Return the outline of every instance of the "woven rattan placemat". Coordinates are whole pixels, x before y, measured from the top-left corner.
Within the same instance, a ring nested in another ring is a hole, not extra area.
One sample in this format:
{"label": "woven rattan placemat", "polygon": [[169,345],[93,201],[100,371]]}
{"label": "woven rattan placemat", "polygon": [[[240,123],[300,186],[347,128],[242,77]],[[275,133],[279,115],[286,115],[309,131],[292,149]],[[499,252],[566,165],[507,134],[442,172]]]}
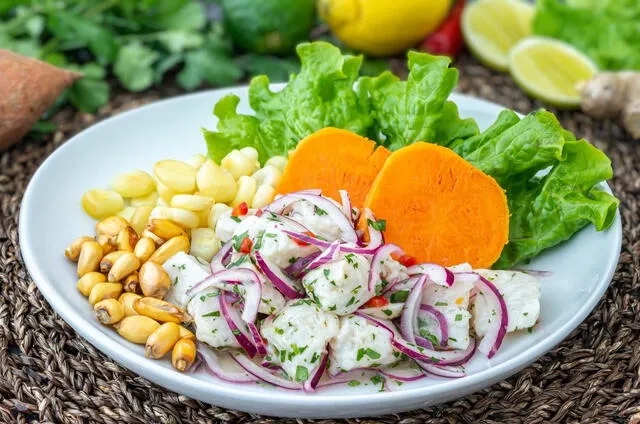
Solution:
{"label": "woven rattan placemat", "polygon": [[[77,335],[48,305],[27,273],[20,257],[17,226],[21,198],[30,177],[45,157],[72,135],[101,119],[138,105],[178,93],[174,89],[167,88],[136,95],[121,94],[107,107],[95,116],[64,110],[55,115],[58,131],[44,140],[25,142],[0,155],[0,422],[190,423],[194,422],[237,423],[302,423],[308,420],[286,420],[256,416],[209,406],[161,388],[124,369]],[[611,286],[595,311],[558,347],[525,370],[490,388],[447,404],[397,415],[349,421],[363,423],[528,423],[561,422],[640,423],[640,144],[631,142],[613,122],[597,122],[578,112],[562,112],[559,116],[564,126],[605,150],[614,163],[613,189],[621,200],[624,234],[620,263]],[[489,71],[465,56],[457,65],[461,71],[459,90],[527,112],[541,106],[527,99],[508,76]]]}

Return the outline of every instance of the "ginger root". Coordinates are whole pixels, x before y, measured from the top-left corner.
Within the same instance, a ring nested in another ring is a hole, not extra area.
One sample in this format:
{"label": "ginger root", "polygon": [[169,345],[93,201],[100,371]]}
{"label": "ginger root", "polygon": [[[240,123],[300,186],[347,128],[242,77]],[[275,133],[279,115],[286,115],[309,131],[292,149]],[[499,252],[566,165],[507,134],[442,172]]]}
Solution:
{"label": "ginger root", "polygon": [[581,85],[579,89],[581,96],[581,107],[584,112],[596,118],[619,118],[622,125],[634,139],[640,139],[640,72],[626,71],[619,72],[603,72]]}

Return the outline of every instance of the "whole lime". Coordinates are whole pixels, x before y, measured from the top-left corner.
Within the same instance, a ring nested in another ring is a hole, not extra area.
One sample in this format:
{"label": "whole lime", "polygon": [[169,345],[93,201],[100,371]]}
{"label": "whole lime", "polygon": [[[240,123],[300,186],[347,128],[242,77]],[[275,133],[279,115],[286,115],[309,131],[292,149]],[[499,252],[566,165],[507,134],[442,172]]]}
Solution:
{"label": "whole lime", "polygon": [[226,27],[236,45],[246,50],[258,53],[287,54],[293,52],[296,45],[300,42],[308,39],[309,34],[315,23],[315,15],[314,0],[222,0],[221,3]]}

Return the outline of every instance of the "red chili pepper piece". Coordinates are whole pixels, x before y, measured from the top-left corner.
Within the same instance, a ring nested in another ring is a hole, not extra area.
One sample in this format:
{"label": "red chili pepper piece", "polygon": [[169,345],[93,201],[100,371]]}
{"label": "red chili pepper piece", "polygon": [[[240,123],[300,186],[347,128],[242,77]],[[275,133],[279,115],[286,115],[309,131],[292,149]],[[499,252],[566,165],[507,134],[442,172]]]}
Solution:
{"label": "red chili pepper piece", "polygon": [[239,204],[232,210],[231,216],[243,216],[247,214],[248,212],[248,206],[246,202],[243,202]]}
{"label": "red chili pepper piece", "polygon": [[463,45],[463,39],[461,29],[461,17],[465,4],[465,0],[458,0],[452,9],[449,15],[437,30],[428,36],[421,45],[421,50],[436,55],[445,55],[454,58],[460,53]]}
{"label": "red chili pepper piece", "polygon": [[240,247],[239,252],[246,254],[250,253],[251,250],[253,246],[253,242],[247,237],[245,237],[242,241]]}
{"label": "red chili pepper piece", "polygon": [[263,211],[262,209],[258,209],[255,214],[255,216],[260,217],[263,215]]}
{"label": "red chili pepper piece", "polygon": [[375,308],[384,306],[388,304],[389,302],[385,297],[381,296],[376,296],[372,298],[366,303],[364,305],[365,308]]}
{"label": "red chili pepper piece", "polygon": [[405,254],[403,255],[391,254],[392,259],[396,260],[397,261],[401,264],[406,267],[409,267],[417,264],[417,259],[414,257],[410,255]]}

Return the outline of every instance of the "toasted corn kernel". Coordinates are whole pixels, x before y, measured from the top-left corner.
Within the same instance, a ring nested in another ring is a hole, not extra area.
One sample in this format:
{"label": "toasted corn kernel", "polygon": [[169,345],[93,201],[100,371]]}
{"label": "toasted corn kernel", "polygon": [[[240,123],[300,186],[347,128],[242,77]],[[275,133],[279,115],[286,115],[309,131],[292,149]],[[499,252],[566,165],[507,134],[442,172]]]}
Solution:
{"label": "toasted corn kernel", "polygon": [[117,244],[114,238],[105,234],[101,234],[96,237],[96,240],[100,245],[102,249],[103,255],[107,255],[117,249]]}
{"label": "toasted corn kernel", "polygon": [[127,276],[140,268],[140,262],[136,256],[131,252],[127,252],[118,258],[114,263],[111,269],[108,274],[108,281],[113,282],[119,281],[123,279]]}
{"label": "toasted corn kernel", "polygon": [[128,341],[139,344],[145,344],[149,336],[160,327],[159,323],[148,317],[139,315],[133,315],[131,316],[127,316],[117,323],[114,326],[119,334]]}
{"label": "toasted corn kernel", "polygon": [[101,219],[115,214],[124,208],[124,201],[121,195],[115,191],[99,189],[92,189],[85,193],[82,198],[82,205],[85,212],[95,219]]}
{"label": "toasted corn kernel", "polygon": [[122,250],[132,252],[137,243],[139,238],[138,234],[135,229],[130,226],[128,226],[119,233],[116,239],[117,246],[118,250]]}
{"label": "toasted corn kernel", "polygon": [[134,302],[134,308],[138,314],[148,316],[160,322],[171,322],[178,323],[190,321],[191,319],[190,315],[174,304],[152,297],[144,297]]}
{"label": "toasted corn kernel", "polygon": [[103,255],[102,247],[95,241],[85,241],[82,245],[78,259],[77,268],[77,274],[81,277],[87,273],[98,270],[101,259]]}
{"label": "toasted corn kernel", "polygon": [[154,167],[154,172],[157,178],[166,186],[178,193],[191,193],[195,191],[196,183],[196,169],[186,163],[179,161],[170,159],[157,162]]}
{"label": "toasted corn kernel", "polygon": [[183,228],[194,228],[198,225],[199,219],[198,215],[193,212],[186,210],[177,208],[157,206],[152,211],[149,217],[153,219],[155,218],[169,220]]}
{"label": "toasted corn kernel", "polygon": [[99,272],[90,272],[85,274],[78,280],[77,284],[77,288],[85,297],[90,295],[91,291],[95,285],[99,283],[106,282],[106,276]]}
{"label": "toasted corn kernel", "polygon": [[282,156],[273,156],[265,162],[265,166],[271,165],[278,169],[283,172],[288,162],[288,159]]}
{"label": "toasted corn kernel", "polygon": [[136,300],[143,297],[133,292],[126,292],[122,293],[118,299],[123,306],[125,316],[139,315],[135,310],[133,306]]}
{"label": "toasted corn kernel", "polygon": [[133,252],[140,261],[142,263],[146,262],[156,249],[156,243],[151,239],[146,237],[142,237],[136,244]]}
{"label": "toasted corn kernel", "polygon": [[145,348],[145,356],[154,359],[160,359],[172,349],[175,344],[179,339],[180,327],[178,324],[171,322],[167,322],[163,324],[148,337]]}
{"label": "toasted corn kernel", "polygon": [[153,191],[145,196],[137,197],[130,199],[130,204],[133,208],[141,206],[154,206],[158,203],[159,195],[156,191]]}
{"label": "toasted corn kernel", "polygon": [[195,334],[188,329],[183,326],[180,326],[180,338],[182,339],[184,338],[195,341],[196,340],[195,335]]}
{"label": "toasted corn kernel", "polygon": [[212,197],[197,195],[183,194],[179,194],[174,196],[171,200],[171,207],[183,209],[194,212],[198,212],[204,210],[208,208],[214,203],[214,199]]}
{"label": "toasted corn kernel", "polygon": [[187,236],[178,236],[170,239],[163,244],[153,253],[149,259],[149,261],[157,263],[161,265],[177,253],[181,251],[186,253],[189,252],[190,244],[189,240]]}
{"label": "toasted corn kernel", "polygon": [[232,174],[225,169],[219,166],[209,159],[201,166],[197,173],[197,187],[201,195],[213,197],[217,202],[229,202],[235,197],[237,189],[237,184]]}
{"label": "toasted corn kernel", "polygon": [[136,207],[133,215],[131,219],[131,225],[139,235],[143,231],[148,221],[154,206],[140,206]]}
{"label": "toasted corn kernel", "polygon": [[105,299],[114,298],[114,299],[118,298],[122,291],[122,285],[118,283],[101,282],[96,284],[91,290],[88,299],[89,302],[92,306],[101,301]]}
{"label": "toasted corn kernel", "polygon": [[208,226],[213,229],[215,229],[218,219],[223,215],[233,209],[225,204],[221,203],[217,203],[213,205],[209,213],[208,222]]}
{"label": "toasted corn kernel", "polygon": [[115,215],[105,218],[100,221],[96,223],[95,227],[97,235],[105,234],[109,236],[116,237],[120,232],[122,230],[128,226],[129,224],[127,220],[120,216]]}
{"label": "toasted corn kernel", "polygon": [[181,236],[185,236],[186,234],[182,228],[171,221],[166,219],[150,219],[145,229],[152,233],[160,239],[166,241],[174,237]]}
{"label": "toasted corn kernel", "polygon": [[109,298],[98,302],[94,305],[94,312],[96,316],[97,320],[103,324],[113,324],[123,319],[125,315],[123,306],[117,299],[113,298]]}
{"label": "toasted corn kernel", "polygon": [[152,177],[147,172],[140,170],[133,170],[135,171],[125,172],[118,175],[111,181],[111,188],[122,196],[127,198],[144,196],[155,190],[155,183]]}
{"label": "toasted corn kernel", "polygon": [[100,272],[105,273],[109,273],[117,259],[128,252],[124,251],[117,250],[112,252],[105,255],[100,262],[99,266]]}
{"label": "toasted corn kernel", "polygon": [[132,217],[135,210],[135,208],[130,206],[128,206],[123,209],[117,213],[117,216],[119,216],[125,219],[129,222],[130,222],[131,218]]}
{"label": "toasted corn kernel", "polygon": [[125,292],[131,292],[135,293],[140,291],[139,279],[139,275],[137,271],[134,271],[134,272],[130,274],[124,279],[123,284],[123,288]]}
{"label": "toasted corn kernel", "polygon": [[210,262],[213,256],[221,247],[221,241],[217,238],[214,230],[210,228],[198,228],[192,230],[191,239],[190,254],[206,261]]}
{"label": "toasted corn kernel", "polygon": [[269,204],[273,201],[275,194],[275,189],[269,185],[264,184],[259,186],[253,198],[251,205],[252,208],[257,209],[261,208]]}
{"label": "toasted corn kernel", "polygon": [[146,261],[139,270],[139,275],[140,287],[143,295],[163,299],[171,286],[171,282],[168,274],[161,265],[151,261]]}
{"label": "toasted corn kernel", "polygon": [[92,241],[93,238],[86,236],[82,236],[72,242],[65,250],[65,256],[69,259],[73,261],[78,261],[80,254],[82,244],[87,241]]}
{"label": "toasted corn kernel", "polygon": [[189,339],[181,338],[174,346],[172,352],[172,366],[179,371],[183,372],[188,370],[193,364],[195,360],[196,354],[196,347],[194,341]]}
{"label": "toasted corn kernel", "polygon": [[221,166],[230,172],[236,180],[242,176],[246,176],[250,175],[258,169],[260,163],[238,150],[231,150],[221,161]]}
{"label": "toasted corn kernel", "polygon": [[148,230],[144,229],[142,233],[142,237],[151,239],[157,246],[161,245],[164,243],[164,239],[162,239],[158,237],[154,234]]}

